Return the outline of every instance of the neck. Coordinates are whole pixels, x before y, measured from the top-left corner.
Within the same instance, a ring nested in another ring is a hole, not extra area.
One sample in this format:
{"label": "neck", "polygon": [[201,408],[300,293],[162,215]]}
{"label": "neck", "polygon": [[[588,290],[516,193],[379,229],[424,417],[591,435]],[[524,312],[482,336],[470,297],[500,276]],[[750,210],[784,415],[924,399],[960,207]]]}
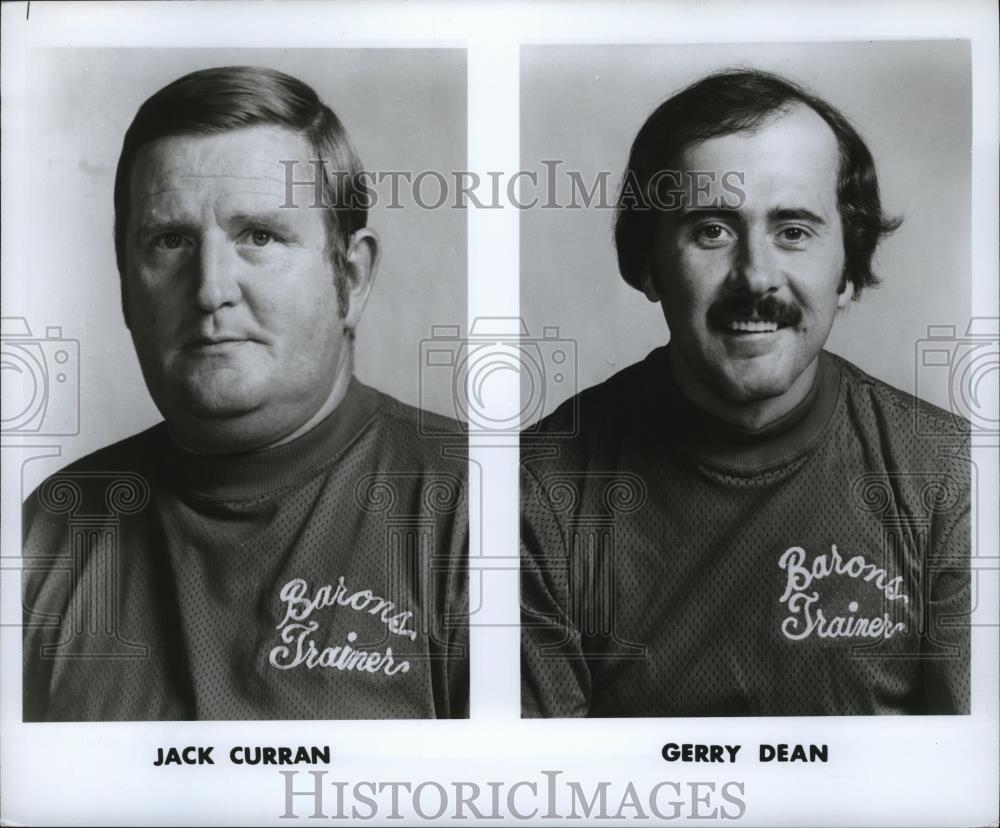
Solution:
{"label": "neck", "polygon": [[721,420],[747,431],[760,431],[780,419],[787,414],[806,398],[816,378],[818,366],[818,357],[812,361],[785,392],[777,396],[756,400],[735,402],[720,396],[700,381],[677,356],[675,349],[670,349],[670,366],[677,386],[690,402]]}
{"label": "neck", "polygon": [[263,447],[270,448],[287,443],[310,431],[329,416],[339,405],[346,394],[352,378],[352,364],[350,348],[343,348],[336,375],[330,394],[313,416],[296,429],[287,435]]}
{"label": "neck", "polygon": [[276,437],[251,439],[240,433],[240,429],[226,429],[233,432],[237,435],[227,440],[207,439],[200,438],[198,434],[183,433],[168,422],[168,428],[171,438],[176,445],[190,453],[206,455],[233,454],[254,451],[262,451],[288,443],[309,432],[334,412],[346,395],[353,375],[352,349],[344,348],[341,352],[333,383],[329,393],[318,409],[307,420],[288,432]]}

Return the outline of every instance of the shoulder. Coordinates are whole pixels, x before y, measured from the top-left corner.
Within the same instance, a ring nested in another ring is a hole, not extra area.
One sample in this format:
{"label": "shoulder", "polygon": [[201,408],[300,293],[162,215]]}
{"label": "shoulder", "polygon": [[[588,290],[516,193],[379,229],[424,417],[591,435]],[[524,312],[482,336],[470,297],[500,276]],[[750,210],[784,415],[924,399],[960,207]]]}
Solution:
{"label": "shoulder", "polygon": [[461,425],[457,420],[407,404],[383,392],[372,389],[379,399],[379,410],[381,415],[389,424],[402,430],[415,431],[430,436],[442,436],[459,435],[463,431]]}
{"label": "shoulder", "polygon": [[637,403],[663,389],[663,375],[666,347],[653,350],[646,358],[619,371],[604,381],[579,392],[562,403],[552,412],[524,431],[525,435],[578,435],[584,437],[589,434],[623,426],[633,417]]}
{"label": "shoulder", "polygon": [[[27,607],[65,607],[73,588],[74,579],[64,578],[64,567],[52,566],[52,561],[70,553],[86,534],[92,543],[98,535],[117,523],[117,515],[140,512],[151,498],[159,448],[167,436],[162,424],[91,453],[46,478],[24,501],[22,515],[22,554],[25,559],[38,559],[38,564],[26,564],[23,579],[23,592]],[[72,528],[75,516],[82,519],[75,537]]]}
{"label": "shoulder", "polygon": [[69,464],[56,474],[106,471],[121,468],[141,468],[160,455],[168,439],[166,424],[162,421],[148,429],[101,448]]}
{"label": "shoulder", "polygon": [[383,392],[367,388],[376,398],[376,412],[371,423],[371,440],[379,457],[378,464],[381,471],[392,467],[403,468],[445,470],[466,475],[467,435],[459,421],[405,403]]}
{"label": "shoulder", "polygon": [[31,497],[35,496],[46,486],[60,479],[96,480],[108,476],[113,477],[117,472],[147,474],[156,468],[164,446],[168,438],[165,423],[161,422],[146,430],[104,447],[74,461],[48,477],[33,493]]}
{"label": "shoulder", "polygon": [[645,359],[621,370],[604,381],[571,397],[534,425],[523,431],[521,436],[522,462],[526,468],[541,474],[548,468],[580,470],[612,468],[633,464],[647,450],[650,437],[649,411],[660,410],[670,385],[665,381],[666,348],[659,348],[650,353]]}
{"label": "shoulder", "polygon": [[[56,515],[78,510],[103,512],[102,506],[108,498],[123,498],[127,501],[142,500],[148,496],[152,478],[158,466],[167,437],[165,424],[161,422],[155,426],[91,453],[73,462],[48,477],[29,495],[24,504],[24,533],[26,538],[37,519],[43,514]],[[101,503],[90,503],[97,498]]]}
{"label": "shoulder", "polygon": [[850,442],[860,446],[872,465],[870,475],[888,476],[900,490],[919,490],[919,497],[943,497],[942,483],[951,494],[944,501],[968,502],[971,483],[970,426],[968,421],[873,377],[843,358],[825,354],[841,375],[840,423],[834,426],[848,430]]}
{"label": "shoulder", "polygon": [[[468,500],[468,442],[466,433],[457,421],[405,403],[389,395],[365,386],[365,393],[374,395],[375,411],[354,447],[362,453],[354,456],[361,475],[356,481],[355,497],[379,511],[387,502],[385,496],[387,490],[394,492],[390,502],[406,503],[414,514],[432,514],[435,520],[456,521],[456,526],[467,526]],[[462,528],[453,528],[451,537],[458,542],[463,538]]]}
{"label": "shoulder", "polygon": [[848,405],[856,412],[880,417],[889,429],[914,438],[919,443],[923,437],[963,437],[969,435],[970,425],[967,420],[895,387],[870,375],[857,366],[843,358],[825,351],[824,358],[829,360],[839,372]]}

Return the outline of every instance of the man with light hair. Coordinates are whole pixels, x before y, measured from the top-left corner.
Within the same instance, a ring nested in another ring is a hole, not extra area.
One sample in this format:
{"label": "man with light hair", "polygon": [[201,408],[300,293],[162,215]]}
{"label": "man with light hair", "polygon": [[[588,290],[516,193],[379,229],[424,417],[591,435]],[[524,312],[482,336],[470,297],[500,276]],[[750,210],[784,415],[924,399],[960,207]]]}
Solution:
{"label": "man with light hair", "polygon": [[[467,715],[466,552],[467,546],[466,483],[463,463],[446,457],[450,424],[362,384],[352,374],[354,333],[373,282],[378,258],[378,238],[368,226],[360,161],[339,119],[305,83],[269,68],[225,67],[191,73],[162,88],[141,106],[125,136],[114,187],[115,241],[124,313],[147,387],[165,422],[83,458],[45,481],[25,503],[24,720],[306,719],[461,717]],[[322,175],[322,199],[289,199],[288,167]],[[434,418],[437,440],[420,432]]]}

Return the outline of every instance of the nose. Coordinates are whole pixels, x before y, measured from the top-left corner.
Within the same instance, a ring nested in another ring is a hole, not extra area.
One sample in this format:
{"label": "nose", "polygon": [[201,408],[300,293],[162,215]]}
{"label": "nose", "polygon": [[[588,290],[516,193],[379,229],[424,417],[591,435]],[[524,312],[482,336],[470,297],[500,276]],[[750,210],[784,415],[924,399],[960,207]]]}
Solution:
{"label": "nose", "polygon": [[210,233],[201,239],[199,254],[196,259],[192,303],[197,309],[205,313],[213,313],[222,307],[237,304],[241,295],[239,278],[240,258],[224,238],[216,238]]}
{"label": "nose", "polygon": [[741,236],[731,274],[731,281],[736,288],[756,295],[762,295],[778,289],[782,281],[780,267],[774,256],[774,252],[765,232],[749,230]]}

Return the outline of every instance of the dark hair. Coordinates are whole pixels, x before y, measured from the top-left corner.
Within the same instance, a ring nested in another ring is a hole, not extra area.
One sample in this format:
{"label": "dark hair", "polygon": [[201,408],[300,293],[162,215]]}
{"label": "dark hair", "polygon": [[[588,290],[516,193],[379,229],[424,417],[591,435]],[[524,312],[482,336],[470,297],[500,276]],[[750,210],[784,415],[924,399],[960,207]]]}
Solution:
{"label": "dark hair", "polygon": [[630,182],[644,192],[655,175],[676,162],[685,148],[714,137],[758,129],[768,118],[801,103],[811,108],[828,124],[835,135],[839,150],[838,204],[843,230],[845,254],[845,278],[854,284],[854,297],[879,281],[870,267],[877,243],[902,223],[882,213],[875,163],[865,143],[846,117],[831,105],[796,84],[774,74],[756,70],[724,70],[701,79],[662,103],[643,124],[632,146],[616,209],[614,233],[620,272],[627,283],[641,290],[643,276],[649,269],[657,211],[638,203],[626,185]]}
{"label": "dark hair", "polygon": [[360,175],[362,165],[339,118],[322,102],[312,88],[296,78],[269,68],[237,66],[207,69],[187,74],[159,90],[142,104],[125,135],[116,173],[114,192],[115,223],[114,232],[117,265],[121,277],[125,307],[126,231],[129,214],[130,176],[139,150],[146,144],[163,137],[191,135],[211,135],[258,125],[283,126],[306,137],[323,169],[323,200],[328,231],[328,251],[333,261],[341,313],[346,312],[347,286],[345,279],[346,255],[351,235],[366,224],[369,195]]}

